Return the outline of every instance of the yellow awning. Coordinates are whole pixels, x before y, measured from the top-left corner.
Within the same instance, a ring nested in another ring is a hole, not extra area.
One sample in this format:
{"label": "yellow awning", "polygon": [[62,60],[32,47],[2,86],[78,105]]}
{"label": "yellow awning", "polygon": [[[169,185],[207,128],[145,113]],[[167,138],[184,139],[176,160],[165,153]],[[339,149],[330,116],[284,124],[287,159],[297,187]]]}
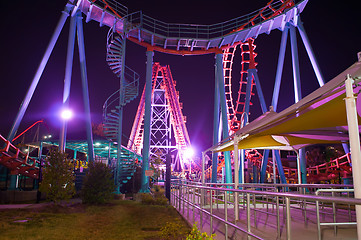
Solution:
{"label": "yellow awning", "polygon": [[[290,149],[297,149],[303,146],[313,144],[327,144],[342,143],[349,139],[343,134],[338,135],[340,129],[347,129],[347,119],[345,101],[344,81],[347,74],[351,74],[356,79],[361,79],[361,62],[357,62],[338,76],[297,103],[289,107],[280,113],[268,112],[235,133],[233,137],[240,138],[238,146],[241,149],[263,149],[267,148]],[[231,151],[235,149],[233,139],[214,147],[213,146],[212,151]],[[329,132],[321,133],[325,137],[319,137],[306,134],[302,135],[303,132],[321,130],[327,128]],[[354,90],[357,95],[361,88],[359,85]],[[358,121],[361,122],[361,118],[358,114]],[[302,134],[296,137],[294,133]],[[329,136],[330,132],[333,133],[333,137]],[[361,105],[356,108],[361,109]]]}

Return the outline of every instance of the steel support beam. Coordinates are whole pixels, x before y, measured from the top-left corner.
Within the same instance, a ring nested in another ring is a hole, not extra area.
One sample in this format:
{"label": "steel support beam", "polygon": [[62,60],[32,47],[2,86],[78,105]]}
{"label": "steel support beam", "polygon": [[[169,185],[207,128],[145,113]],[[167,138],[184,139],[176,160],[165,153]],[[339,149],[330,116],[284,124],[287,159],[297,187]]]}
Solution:
{"label": "steel support beam", "polygon": [[273,109],[276,113],[278,102],[279,94],[281,82],[283,68],[285,55],[286,48],[288,35],[288,25],[287,23],[282,33],[281,42],[278,60],[276,76],[275,80],[275,84],[273,94],[272,103]]}
{"label": "steel support beam", "polygon": [[260,183],[265,183],[266,177],[266,173],[268,161],[269,155],[270,150],[269,149],[265,149],[263,153],[262,164],[261,163],[260,176]]}
{"label": "steel support beam", "polygon": [[302,23],[300,19],[298,20],[297,27],[298,29],[302,40],[313,68],[316,76],[319,83],[320,87],[324,85],[324,79],[317,61],[307,35]]}
{"label": "steel support beam", "polygon": [[81,72],[82,83],[83,97],[85,113],[86,125],[87,136],[88,148],[88,155],[87,153],[88,161],[90,162],[94,161],[94,155],[93,138],[92,133],[91,120],[90,103],[89,98],[88,83],[86,65],[86,63],[84,41],[83,29],[81,12],[79,10],[76,14],[77,20],[77,32],[79,52],[79,57]]}
{"label": "steel support beam", "polygon": [[35,90],[42,74],[48,61],[63,27],[70,12],[72,8],[71,6],[67,5],[64,10],[54,32],[45,52],[43,57],[33,79],[31,84],[23,101],[18,112],[14,122],[8,136],[8,140],[10,141],[14,138],[20,124],[26,111]]}
{"label": "steel support beam", "polygon": [[142,170],[142,174],[141,187],[140,192],[149,192],[149,177],[145,176],[145,171],[149,169],[149,158],[150,140],[150,136],[151,114],[151,105],[152,83],[152,74],[153,58],[154,52],[151,50],[147,50],[146,54],[147,58],[146,67],[146,78],[145,99],[144,122],[144,126],[143,149],[143,155]]}
{"label": "steel support beam", "polygon": [[[218,144],[219,140],[219,119],[220,115],[219,113],[220,107],[219,96],[218,83],[219,82],[215,81],[215,86],[214,105],[214,110],[213,129],[213,145],[214,145]],[[211,181],[212,183],[216,183],[217,181],[217,177],[218,157],[218,153],[214,152],[212,154],[212,177]],[[217,75],[217,71],[215,71],[215,75]]]}
{"label": "steel support beam", "polygon": [[122,48],[122,63],[120,76],[119,83],[119,110],[118,123],[117,144],[117,154],[116,173],[116,177],[115,181],[116,187],[116,193],[120,195],[120,182],[121,166],[121,162],[122,138],[122,125],[123,117],[124,97],[124,86],[125,82],[124,75],[125,57],[126,51],[126,39],[123,39]]}
{"label": "steel support beam", "polygon": [[[291,43],[292,61],[293,75],[294,83],[295,103],[296,103],[302,98],[301,85],[300,77],[299,62],[297,47],[296,31],[294,26],[290,25],[290,39]],[[306,162],[304,150],[299,149],[299,155],[296,160],[300,162],[296,165],[299,166],[297,170],[298,170],[299,181],[298,182],[299,184],[303,183],[307,183],[306,174]],[[302,173],[302,168],[304,172],[304,174],[302,174]]]}
{"label": "steel support beam", "polygon": [[[63,100],[63,109],[65,109],[69,107],[70,88],[71,86],[72,69],[73,65],[74,47],[75,43],[76,27],[76,17],[74,16],[75,17],[71,17],[70,24],[68,40],[67,53],[66,65],[64,81]],[[62,119],[62,128],[60,134],[59,145],[59,149],[61,152],[65,152],[66,144],[67,125],[67,121],[66,119]]]}
{"label": "steel support beam", "polygon": [[[216,72],[217,70],[216,80],[218,83],[220,102],[221,109],[222,123],[222,131],[223,139],[229,138],[228,137],[228,126],[227,113],[227,109],[225,91],[224,83],[223,68],[223,53],[217,53],[216,56]],[[228,151],[224,152],[225,164],[226,183],[232,183],[232,178],[231,163],[230,152]]]}
{"label": "steel support beam", "polygon": [[[345,80],[346,96],[345,101],[349,136],[351,150],[352,162],[352,172],[354,187],[355,194],[355,198],[361,198],[361,185],[360,187],[361,179],[361,152],[360,148],[359,125],[357,117],[356,98],[353,91],[353,84],[354,80],[348,74],[346,82]],[[358,239],[361,239],[361,205],[356,205],[356,215],[357,225]]]}
{"label": "steel support beam", "polygon": [[258,69],[248,69],[248,76],[253,76],[253,80],[254,79],[257,91],[257,95],[258,95],[261,107],[263,113],[267,112],[267,107],[263,93],[260,82],[258,77],[257,70]]}

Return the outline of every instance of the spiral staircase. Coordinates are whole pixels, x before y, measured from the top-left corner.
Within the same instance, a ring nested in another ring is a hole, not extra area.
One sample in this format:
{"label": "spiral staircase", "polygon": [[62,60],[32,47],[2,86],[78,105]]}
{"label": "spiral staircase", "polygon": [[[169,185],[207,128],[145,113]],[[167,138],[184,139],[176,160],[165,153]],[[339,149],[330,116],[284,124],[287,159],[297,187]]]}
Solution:
{"label": "spiral staircase", "polygon": [[[138,96],[139,80],[139,75],[124,64],[125,46],[126,38],[115,31],[113,27],[108,31],[107,42],[107,51],[106,60],[110,68],[113,72],[120,80],[120,88],[108,97],[103,106],[103,128],[105,137],[110,141],[114,143],[121,144],[118,140],[118,134],[120,126],[119,125],[119,119],[122,110],[125,105],[133,100]],[[121,187],[129,181],[133,176],[135,172],[139,157],[136,153],[122,146],[122,150],[120,154],[120,161],[115,163],[114,169],[116,169],[115,174],[116,184]]]}

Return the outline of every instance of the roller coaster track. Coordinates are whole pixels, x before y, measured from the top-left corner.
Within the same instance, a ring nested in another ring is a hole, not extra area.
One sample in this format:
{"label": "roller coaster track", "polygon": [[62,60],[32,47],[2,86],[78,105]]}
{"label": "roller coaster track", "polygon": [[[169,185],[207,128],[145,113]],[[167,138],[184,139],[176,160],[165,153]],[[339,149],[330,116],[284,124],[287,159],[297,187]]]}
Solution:
{"label": "roller coaster track", "polygon": [[[170,123],[171,123],[177,148],[180,154],[190,146],[190,140],[187,129],[185,124],[186,122],[182,112],[182,106],[179,100],[179,93],[175,87],[175,82],[173,79],[169,66],[162,66],[158,63],[154,63],[152,70],[152,99],[154,99],[154,93],[155,89],[160,87],[165,90],[165,96],[168,107],[170,114]],[[144,106],[145,104],[144,89],[142,94],[133,125],[130,137],[128,144],[128,148],[130,148],[135,151],[139,153],[141,152],[142,148],[144,128]]]}
{"label": "roller coaster track", "polygon": [[[271,0],[262,8],[247,15],[235,18],[225,22],[209,25],[185,24],[171,24],[163,22],[145,15],[141,11],[129,14],[127,8],[114,0],[78,0],[75,4],[74,13],[78,8],[87,16],[85,21],[96,20],[102,25],[107,25],[122,36],[151,50],[181,55],[194,54],[223,53],[228,118],[230,133],[237,131],[241,127],[242,117],[245,113],[245,94],[247,71],[247,66],[250,60],[255,58],[253,39],[264,33],[268,34],[275,29],[283,30],[287,23],[296,23],[308,0],[299,1],[296,5],[294,0]],[[232,94],[231,77],[234,52],[239,44],[242,52],[242,67],[240,85],[237,100],[234,107]],[[143,121],[140,116],[144,113],[144,96],[142,96],[128,146],[133,143],[137,152],[142,144],[142,131]],[[116,110],[108,114],[106,133],[114,139],[117,119]],[[122,65],[117,63],[109,63],[111,68],[121,69],[111,65]],[[183,136],[177,136],[176,139],[182,142]],[[246,55],[250,56],[247,61]],[[252,78],[252,88],[254,83]],[[173,121],[177,121],[176,117]]]}
{"label": "roller coaster track", "polygon": [[[250,67],[254,69],[257,65],[255,58],[257,55],[254,50],[256,46],[253,39],[249,39],[246,43],[239,43],[223,51],[223,58],[224,80],[226,97],[227,109],[227,113],[229,128],[229,133],[230,135],[237,131],[241,126],[243,119],[244,114],[250,115],[250,112],[245,113],[245,99],[247,83],[248,71],[247,71]],[[232,91],[232,77],[233,61],[235,53],[239,46],[241,53],[241,69],[240,74],[239,89],[235,105],[234,103]],[[252,76],[251,87],[251,96],[254,96],[253,89],[255,84]],[[252,105],[251,101],[249,105]]]}
{"label": "roller coaster track", "polygon": [[[327,162],[314,166],[310,166],[306,168],[307,176],[307,183],[318,183],[321,181],[326,181],[338,179],[346,176],[348,177],[352,175],[352,170],[350,152],[344,155],[334,159],[332,159]],[[286,178],[289,183],[297,183],[298,180],[297,169],[289,167],[283,166]],[[273,173],[273,164],[270,158],[267,164],[266,172],[268,172],[272,177]],[[257,167],[260,167],[262,155],[261,157],[253,158],[252,161]],[[276,168],[276,173],[278,176],[278,172]]]}
{"label": "roller coaster track", "polygon": [[31,178],[38,179],[39,175],[39,168],[40,162],[36,159],[31,157],[26,153],[21,152],[19,148],[15,147],[11,142],[7,140],[2,136],[0,134],[0,146],[6,146],[2,149],[0,149],[0,164],[8,168],[11,172],[11,174],[20,174]]}
{"label": "roller coaster track", "polygon": [[287,23],[296,23],[299,15],[307,4],[308,0],[302,0],[297,3],[292,0],[271,0],[262,8],[249,14],[220,23],[208,25],[190,24],[175,24],[163,22],[143,14],[141,11],[128,14],[128,8],[114,0],[73,0],[75,8],[74,11],[80,9],[86,16],[86,21],[94,20],[99,22],[101,26],[106,25],[110,27],[114,27],[117,32],[125,34],[128,39],[138,44],[152,49],[157,51],[180,55],[197,54],[206,54],[214,52],[219,52],[219,49],[228,48],[239,42],[245,42],[250,38],[256,38],[261,34],[269,34],[272,30],[279,29],[283,30]]}

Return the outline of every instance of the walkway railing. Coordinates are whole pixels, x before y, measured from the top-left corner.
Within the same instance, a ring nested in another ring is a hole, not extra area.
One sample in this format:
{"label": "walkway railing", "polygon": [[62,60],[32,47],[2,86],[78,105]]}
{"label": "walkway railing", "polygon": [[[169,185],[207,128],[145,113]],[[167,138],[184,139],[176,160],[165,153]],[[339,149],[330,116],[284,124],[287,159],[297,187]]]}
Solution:
{"label": "walkway railing", "polygon": [[[178,180],[171,183],[171,204],[187,219],[191,222],[198,222],[203,231],[207,230],[211,234],[219,231],[224,235],[226,240],[231,235],[246,235],[250,238],[259,239],[281,239],[282,231],[285,229],[286,239],[291,239],[292,226],[291,213],[297,212],[302,215],[305,227],[309,224],[317,221],[317,235],[321,240],[321,226],[326,226],[355,225],[355,205],[361,205],[361,199],[354,199],[352,193],[351,185],[344,185],[308,184],[304,186],[296,184],[244,184],[239,187],[243,189],[233,189],[228,185],[217,186],[217,184],[203,186],[198,183],[186,183]],[[272,225],[273,231],[265,234],[257,228],[261,218],[268,225]],[[333,220],[329,221],[325,212],[327,212],[331,215]],[[323,218],[327,220],[321,223],[319,214],[323,214]],[[215,221],[221,222],[224,226],[220,229],[219,224],[215,225]],[[320,191],[329,195],[319,196]],[[245,215],[240,218],[240,213]],[[261,217],[266,216],[266,221]],[[230,229],[234,230],[230,235]]]}

